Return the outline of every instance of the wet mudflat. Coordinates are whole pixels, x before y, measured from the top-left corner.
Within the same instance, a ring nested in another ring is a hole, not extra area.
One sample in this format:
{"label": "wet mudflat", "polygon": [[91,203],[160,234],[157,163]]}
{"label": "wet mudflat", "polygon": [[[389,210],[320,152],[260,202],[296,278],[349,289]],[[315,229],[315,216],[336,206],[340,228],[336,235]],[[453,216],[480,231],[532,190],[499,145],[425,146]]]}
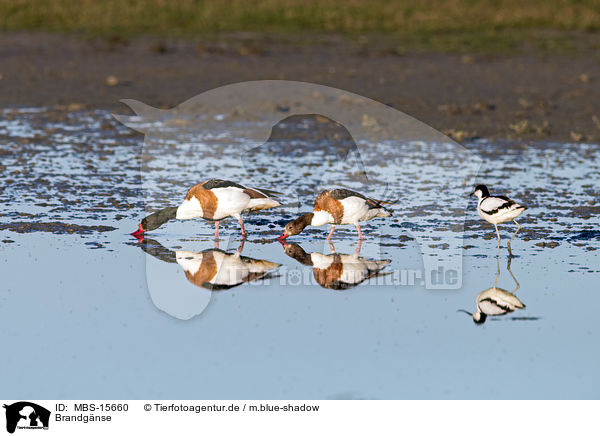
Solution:
{"label": "wet mudflat", "polygon": [[[261,38],[256,35],[230,35],[221,40],[173,40],[149,37],[130,40],[90,40],[66,35],[4,32],[0,37],[1,79],[0,107],[27,106],[33,107],[57,105],[119,110],[122,98],[135,98],[157,107],[173,107],[193,95],[228,84],[271,78],[317,83],[349,90],[395,107],[462,141],[472,137],[598,142],[600,124],[597,103],[600,97],[598,58],[597,53],[598,35],[593,32],[563,34],[570,48],[566,53],[551,45],[557,41],[544,34],[537,35],[550,46],[540,52],[536,50],[501,54],[490,48],[492,52],[458,53],[414,52],[415,46],[399,53],[396,48],[411,43],[401,38],[383,43],[374,35],[356,44],[345,38],[313,35]],[[469,33],[469,40],[479,40]]]}
{"label": "wet mudflat", "polygon": [[[218,130],[155,145],[113,119],[107,111],[29,109],[4,110],[0,118],[0,253],[0,316],[6,353],[0,370],[13,375],[4,387],[9,397],[48,397],[207,398],[597,398],[599,353],[594,345],[600,332],[595,319],[600,245],[598,195],[600,184],[600,148],[597,144],[525,143],[480,140],[464,144],[468,151],[483,160],[476,179],[496,193],[508,195],[529,207],[519,221],[523,227],[512,244],[514,256],[508,271],[506,243],[515,225],[503,225],[497,287],[514,294],[525,307],[489,315],[480,326],[458,308],[476,314],[479,294],[495,286],[497,268],[494,227],[478,219],[474,200],[450,203],[439,179],[453,164],[453,144],[375,143],[354,154],[346,130],[319,118],[291,119],[280,124],[264,147],[229,159],[226,145],[244,141]],[[246,217],[250,238],[241,246],[236,220],[226,221],[217,248],[212,237],[213,227],[202,220],[169,223],[140,242],[128,235],[147,212],[178,204],[189,186],[213,175],[283,192],[284,207]],[[395,216],[364,223],[365,240],[359,248],[354,228],[339,226],[332,247],[325,240],[327,228],[316,228],[288,240],[300,249],[287,249],[275,240],[285,223],[301,211],[308,211],[315,191],[333,183],[398,202],[391,207]],[[460,249],[462,287],[454,290],[425,290],[423,256],[454,255],[457,245]],[[210,287],[197,279],[202,258],[241,262],[249,272],[237,274],[226,286]],[[317,262],[355,267],[355,283],[342,287],[316,272]],[[41,380],[30,377],[43,355],[47,376]],[[252,269],[259,265],[268,267],[259,273]]]}

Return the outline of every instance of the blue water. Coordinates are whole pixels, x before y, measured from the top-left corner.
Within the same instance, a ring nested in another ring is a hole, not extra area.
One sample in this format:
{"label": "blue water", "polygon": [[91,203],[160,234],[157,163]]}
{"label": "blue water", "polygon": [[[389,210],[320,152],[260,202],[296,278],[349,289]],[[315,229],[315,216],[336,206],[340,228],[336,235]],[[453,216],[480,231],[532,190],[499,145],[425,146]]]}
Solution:
{"label": "blue water", "polygon": [[[467,144],[485,159],[479,177],[531,205],[513,244],[512,272],[521,285],[516,295],[527,307],[477,325],[459,308],[474,312],[477,294],[493,286],[496,276],[496,244],[492,227],[479,221],[472,202],[467,211],[461,288],[457,290],[427,290],[420,281],[401,284],[398,271],[422,271],[423,261],[414,233],[437,230],[448,238],[462,238],[462,233],[449,230],[442,213],[406,221],[403,213],[418,215],[417,194],[406,209],[396,205],[394,220],[367,223],[360,255],[371,260],[391,259],[380,275],[343,291],[322,288],[314,280],[311,268],[286,255],[275,238],[284,223],[298,211],[290,206],[275,214],[264,213],[247,218],[247,227],[251,234],[241,254],[281,264],[269,277],[226,290],[212,292],[189,283],[179,265],[149,254],[130,236],[153,194],[144,189],[137,160],[142,138],[116,125],[102,129],[102,124],[111,122],[108,114],[98,111],[55,120],[41,119],[39,111],[19,114],[21,127],[0,123],[2,156],[0,201],[6,205],[0,216],[0,315],[0,328],[4,351],[0,372],[5,375],[0,396],[14,398],[165,398],[200,399],[251,398],[598,398],[600,354],[596,345],[600,332],[597,319],[599,259],[598,216],[593,213],[598,198],[600,150],[597,145],[480,143]],[[211,226],[201,221],[170,223],[151,235],[167,253],[183,249],[196,252],[214,248]],[[110,226],[115,230],[66,233],[34,230],[22,234],[15,223],[66,222],[83,226]],[[307,252],[329,253],[324,227],[293,239]],[[514,226],[504,225],[498,287],[514,290],[515,284],[507,269],[506,242]],[[353,228],[341,229],[334,241],[336,253],[351,255],[358,248]],[[225,222],[220,248],[234,254],[240,244],[236,221]],[[40,134],[52,121],[54,140]],[[70,128],[84,118],[90,122],[80,131]],[[163,207],[174,193],[154,202]],[[289,283],[302,276],[303,284]],[[309,209],[308,198],[299,209]]]}

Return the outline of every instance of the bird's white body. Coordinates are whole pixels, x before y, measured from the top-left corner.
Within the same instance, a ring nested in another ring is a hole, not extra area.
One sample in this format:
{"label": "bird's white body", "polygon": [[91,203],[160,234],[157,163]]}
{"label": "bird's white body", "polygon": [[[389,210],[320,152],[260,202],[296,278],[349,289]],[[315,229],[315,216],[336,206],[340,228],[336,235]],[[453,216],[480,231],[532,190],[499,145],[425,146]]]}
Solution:
{"label": "bird's white body", "polygon": [[344,208],[344,212],[341,224],[355,224],[361,221],[366,221],[376,217],[388,217],[392,215],[383,209],[379,208],[369,208],[367,202],[362,198],[352,196],[344,199],[340,200]]}
{"label": "bird's white body", "polygon": [[362,221],[366,221],[378,217],[388,217],[392,215],[383,208],[370,208],[367,202],[364,198],[354,196],[351,196],[338,200],[343,209],[341,220],[337,221],[329,210],[313,210],[314,215],[311,222],[311,226],[321,226],[327,224],[357,224]]}
{"label": "bird's white body", "polygon": [[521,214],[526,209],[515,202],[504,197],[488,196],[479,198],[477,209],[479,216],[491,224],[498,224],[508,222],[513,220]]}
{"label": "bird's white body", "polygon": [[[240,187],[213,188],[211,191],[217,199],[213,215],[209,219],[216,220],[220,220],[229,217],[239,218],[241,214],[248,211],[269,208],[279,206],[280,203],[270,198],[253,198],[249,195]],[[203,208],[201,203],[197,197],[193,196],[191,198],[184,200],[177,210],[176,218],[181,220],[197,218],[206,218],[206,212]]]}
{"label": "bird's white body", "polygon": [[184,200],[182,204],[178,207],[176,215],[176,219],[181,220],[191,219],[205,216],[201,205],[199,201],[196,197],[192,197],[192,198]]}
{"label": "bird's white body", "polygon": [[326,270],[331,267],[336,262],[341,265],[341,274],[337,277],[337,281],[351,285],[360,283],[369,277],[378,272],[391,262],[388,260],[374,261],[361,258],[355,254],[351,255],[335,254],[326,255],[316,252],[310,254],[313,267],[322,270]]}
{"label": "bird's white body", "polygon": [[[209,179],[190,188],[180,206],[176,208],[175,218],[181,220],[200,218],[213,221],[215,225],[215,239],[219,238],[219,223],[223,218],[233,217],[237,219],[241,229],[244,239],[247,235],[241,215],[242,213],[275,207],[281,204],[269,196],[278,192],[265,190],[261,190],[247,187],[234,182],[220,179]],[[140,223],[140,230],[143,231],[143,227]],[[145,221],[148,222],[148,216]]]}
{"label": "bird's white body", "polygon": [[495,287],[492,287],[478,294],[476,301],[478,312],[483,313],[489,316],[495,316],[502,315],[513,312],[518,309],[524,308],[525,306],[515,295],[503,289]]}
{"label": "bird's white body", "polygon": [[491,196],[487,187],[483,185],[478,185],[472,194],[476,195],[478,199],[477,209],[478,215],[486,221],[494,225],[496,232],[499,250],[500,246],[500,235],[498,229],[498,224],[510,221],[514,221],[517,226],[517,229],[508,243],[509,254],[512,255],[511,246],[512,241],[521,227],[515,219],[527,208],[504,196]]}
{"label": "bird's white body", "polygon": [[310,225],[315,226],[320,226],[335,222],[334,221],[333,216],[329,212],[322,210],[320,211],[313,212],[313,217],[311,221]]}

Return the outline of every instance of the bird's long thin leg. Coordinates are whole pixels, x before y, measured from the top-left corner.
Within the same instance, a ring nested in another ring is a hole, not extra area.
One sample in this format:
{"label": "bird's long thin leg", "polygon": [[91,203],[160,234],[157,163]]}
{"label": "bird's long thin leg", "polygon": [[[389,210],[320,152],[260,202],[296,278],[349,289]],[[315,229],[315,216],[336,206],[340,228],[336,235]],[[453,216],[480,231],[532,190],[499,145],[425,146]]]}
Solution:
{"label": "bird's long thin leg", "polygon": [[332,225],[330,232],[327,238],[327,240],[331,240],[331,238],[335,229],[335,225]]}
{"label": "bird's long thin leg", "polygon": [[513,220],[517,226],[517,229],[512,236],[507,244],[509,252],[509,256],[513,257],[512,256],[511,244],[514,238],[519,231],[521,227],[519,224],[516,220]]}
{"label": "bird's long thin leg", "polygon": [[511,266],[512,256],[509,256],[508,258],[507,265],[507,269],[511,275],[516,284],[516,288],[512,291],[513,295],[520,287],[520,285],[519,283],[514,275],[511,270]]}
{"label": "bird's long thin leg", "polygon": [[362,239],[359,239],[355,254],[356,254],[357,257],[360,253],[363,241]]}
{"label": "bird's long thin leg", "polygon": [[360,240],[364,239],[361,231],[360,226],[357,222],[356,224],[356,228],[358,233],[359,239]]}
{"label": "bird's long thin leg", "polygon": [[243,238],[245,238],[249,235],[248,234],[245,229],[243,221],[241,217],[238,217],[238,222],[241,228],[241,230]]}
{"label": "bird's long thin leg", "polygon": [[242,255],[241,254],[244,246],[245,240],[246,239],[242,239],[240,243],[239,249],[238,247],[236,254],[238,255]]}
{"label": "bird's long thin leg", "polygon": [[336,253],[335,248],[331,240],[329,240],[329,245],[331,253],[335,254]]}
{"label": "bird's long thin leg", "polygon": [[218,241],[219,235],[219,221],[215,221],[215,239],[217,239]]}
{"label": "bird's long thin leg", "polygon": [[497,235],[498,246],[498,250],[500,246],[500,237],[498,229],[497,224],[494,224]]}
{"label": "bird's long thin leg", "polygon": [[497,272],[496,279],[494,285],[494,289],[495,287],[496,289],[499,278],[500,272],[499,259],[499,255],[500,251],[498,246],[497,253]]}

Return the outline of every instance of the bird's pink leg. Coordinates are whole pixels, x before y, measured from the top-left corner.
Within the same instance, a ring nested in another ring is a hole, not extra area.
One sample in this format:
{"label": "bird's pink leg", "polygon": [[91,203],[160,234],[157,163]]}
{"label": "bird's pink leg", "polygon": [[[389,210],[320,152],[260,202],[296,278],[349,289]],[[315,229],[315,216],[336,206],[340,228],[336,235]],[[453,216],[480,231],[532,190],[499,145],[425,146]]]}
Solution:
{"label": "bird's pink leg", "polygon": [[331,253],[336,253],[335,248],[332,242],[330,241],[332,240],[329,240],[329,244]]}
{"label": "bird's pink leg", "polygon": [[245,241],[245,239],[242,239],[242,240],[238,249],[237,252],[238,255],[241,255],[244,245]]}
{"label": "bird's pink leg", "polygon": [[218,239],[219,237],[219,221],[215,221],[215,239]]}
{"label": "bird's pink leg", "polygon": [[245,239],[248,235],[248,234],[245,229],[243,221],[241,217],[239,217],[238,220],[239,223],[241,228],[242,235]]}
{"label": "bird's pink leg", "polygon": [[359,239],[357,247],[355,253],[357,257],[360,253],[363,241],[363,239]]}
{"label": "bird's pink leg", "polygon": [[358,233],[359,239],[359,240],[363,240],[364,239],[359,225],[357,222],[356,227]]}
{"label": "bird's pink leg", "polygon": [[335,229],[335,227],[336,226],[332,225],[330,232],[327,238],[327,240],[331,240],[332,235]]}

